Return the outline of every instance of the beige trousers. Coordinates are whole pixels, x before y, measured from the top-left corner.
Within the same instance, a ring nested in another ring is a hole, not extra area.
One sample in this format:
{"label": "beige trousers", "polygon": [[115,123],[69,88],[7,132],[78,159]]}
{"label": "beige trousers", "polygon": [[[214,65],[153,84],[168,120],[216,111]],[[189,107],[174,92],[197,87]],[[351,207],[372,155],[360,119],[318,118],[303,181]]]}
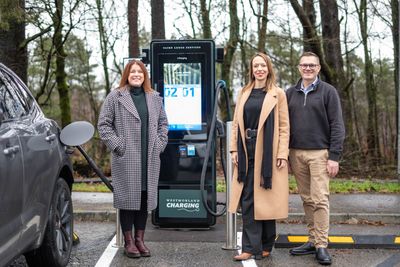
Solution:
{"label": "beige trousers", "polygon": [[330,178],[327,171],[328,149],[318,150],[312,150],[290,149],[289,158],[291,168],[295,176],[300,196],[301,196],[305,213],[305,217],[309,233],[309,242],[313,243],[318,248],[322,247],[326,248],[328,244],[329,218],[329,182]]}

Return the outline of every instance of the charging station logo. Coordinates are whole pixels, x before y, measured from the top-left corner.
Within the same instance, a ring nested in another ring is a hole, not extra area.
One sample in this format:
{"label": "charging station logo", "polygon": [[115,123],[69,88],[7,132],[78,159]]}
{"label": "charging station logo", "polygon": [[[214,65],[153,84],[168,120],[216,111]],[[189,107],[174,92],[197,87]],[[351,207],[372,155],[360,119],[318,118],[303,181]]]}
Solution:
{"label": "charging station logo", "polygon": [[207,216],[205,209],[202,203],[200,190],[187,190],[171,189],[167,190],[161,189],[159,192],[159,217],[182,218],[206,218]]}
{"label": "charging station logo", "polygon": [[199,210],[200,203],[199,200],[189,199],[167,199],[167,205],[166,203],[167,208],[175,208],[178,210],[180,210],[188,212],[198,212]]}

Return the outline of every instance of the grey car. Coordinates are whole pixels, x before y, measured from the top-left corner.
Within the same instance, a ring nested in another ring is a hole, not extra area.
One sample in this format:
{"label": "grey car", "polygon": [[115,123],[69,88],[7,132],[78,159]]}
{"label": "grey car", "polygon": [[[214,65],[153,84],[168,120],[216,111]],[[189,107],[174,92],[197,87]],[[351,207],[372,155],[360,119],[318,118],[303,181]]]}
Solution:
{"label": "grey car", "polygon": [[59,140],[60,129],[55,121],[46,118],[24,83],[9,69],[0,62],[0,266],[5,266],[18,256],[24,254],[29,266],[67,266],[69,259],[73,241],[73,210],[71,198],[71,189],[73,182],[72,166],[67,152],[70,151]]}

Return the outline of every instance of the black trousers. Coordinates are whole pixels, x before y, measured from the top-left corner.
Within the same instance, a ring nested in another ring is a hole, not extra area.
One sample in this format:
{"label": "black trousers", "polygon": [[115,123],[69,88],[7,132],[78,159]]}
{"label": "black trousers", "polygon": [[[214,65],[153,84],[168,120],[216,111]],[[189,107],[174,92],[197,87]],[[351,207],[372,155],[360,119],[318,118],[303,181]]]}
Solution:
{"label": "black trousers", "polygon": [[[255,138],[245,142],[249,157],[248,168],[248,173],[245,180],[240,202],[241,203],[243,227],[242,236],[242,252],[246,252],[255,255],[261,255],[262,251],[272,251],[275,242],[276,234],[276,224],[275,220],[254,220],[254,162],[255,142]],[[268,203],[264,204],[268,206]]]}
{"label": "black trousers", "polygon": [[121,209],[120,212],[120,222],[122,230],[122,232],[132,231],[132,226],[133,226],[135,230],[145,230],[148,215],[147,206],[147,191],[142,191],[141,198],[141,205],[140,210],[125,210]]}

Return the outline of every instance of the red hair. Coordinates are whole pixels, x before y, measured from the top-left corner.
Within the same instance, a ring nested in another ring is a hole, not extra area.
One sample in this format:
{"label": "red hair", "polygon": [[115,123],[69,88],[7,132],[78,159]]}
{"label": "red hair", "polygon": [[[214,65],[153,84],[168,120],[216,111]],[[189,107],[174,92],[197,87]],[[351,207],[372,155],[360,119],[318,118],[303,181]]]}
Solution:
{"label": "red hair", "polygon": [[151,84],[148,72],[144,64],[144,63],[139,60],[135,59],[131,59],[126,65],[123,71],[119,85],[119,89],[122,90],[126,89],[129,84],[128,78],[130,73],[130,70],[133,65],[138,65],[141,69],[144,75],[144,81],[142,85],[143,88],[145,92],[150,92],[154,90],[151,88]]}

